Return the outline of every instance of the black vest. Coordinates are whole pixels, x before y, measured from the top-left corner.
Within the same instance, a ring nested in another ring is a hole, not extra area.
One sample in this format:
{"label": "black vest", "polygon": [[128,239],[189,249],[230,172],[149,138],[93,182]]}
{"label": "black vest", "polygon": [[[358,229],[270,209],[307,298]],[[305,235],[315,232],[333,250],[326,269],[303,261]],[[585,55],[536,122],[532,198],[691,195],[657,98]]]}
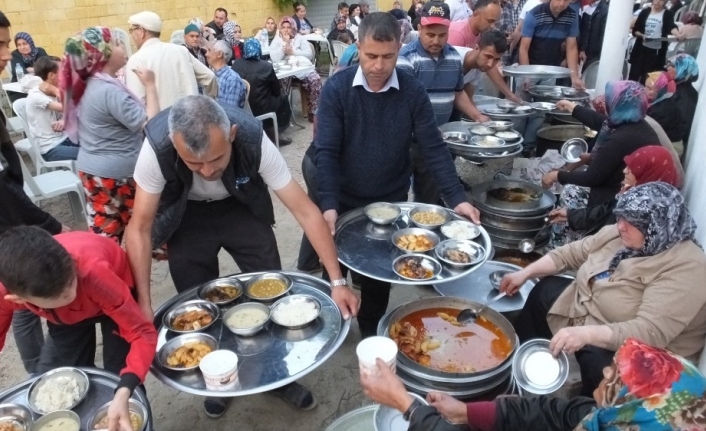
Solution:
{"label": "black vest", "polygon": [[[258,172],[261,160],[261,150],[263,131],[261,123],[243,110],[221,104],[228,116],[231,123],[237,126],[236,137],[234,141],[230,162],[221,179],[227,191],[254,214],[258,218],[271,225],[275,222],[273,205],[266,184]],[[166,181],[161,197],[152,232],[153,247],[157,247],[165,243],[178,228],[187,205],[188,194],[192,184],[194,174],[179,157],[169,136],[168,117],[171,108],[167,108],[151,119],[145,129],[145,134],[157,157],[161,171]]]}

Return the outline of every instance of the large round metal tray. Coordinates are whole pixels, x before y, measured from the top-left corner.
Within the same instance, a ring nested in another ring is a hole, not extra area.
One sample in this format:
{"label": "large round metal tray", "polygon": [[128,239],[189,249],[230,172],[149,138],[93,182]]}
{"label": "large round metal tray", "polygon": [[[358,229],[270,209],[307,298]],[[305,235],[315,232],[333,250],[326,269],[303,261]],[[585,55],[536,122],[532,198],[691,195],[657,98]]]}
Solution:
{"label": "large round metal tray", "polygon": [[[555,101],[561,100],[580,101],[589,100],[590,95],[584,91],[579,90],[576,95],[568,96],[562,93],[562,87],[558,86],[541,85],[530,86],[527,92],[529,94],[540,101],[548,100]],[[560,94],[560,96],[555,97],[553,94]]]}
{"label": "large round metal tray", "polygon": [[336,420],[327,427],[324,431],[376,431],[374,423],[374,416],[379,407],[379,404],[373,404],[356,409],[347,413]]}
{"label": "large round metal tray", "polygon": [[[428,285],[432,283],[443,283],[460,278],[472,272],[481,265],[487,258],[491,243],[488,234],[481,228],[481,234],[473,240],[480,244],[487,252],[479,263],[461,270],[442,265],[442,271],[437,277],[431,280],[410,281],[402,279],[393,272],[392,265],[393,260],[405,253],[398,249],[391,241],[392,234],[398,230],[411,227],[406,213],[418,204],[409,202],[395,203],[402,209],[402,213],[396,222],[390,225],[376,225],[369,221],[362,208],[355,209],[344,214],[337,219],[335,241],[340,262],[357,272],[371,278],[392,283],[408,285]],[[467,220],[449,209],[453,220]],[[439,237],[446,238],[438,230]],[[434,253],[431,251],[426,254]]]}
{"label": "large round metal tray", "polygon": [[[101,369],[80,367],[87,374],[90,382],[89,389],[86,398],[72,410],[81,418],[81,430],[89,430],[91,424],[88,423],[99,408],[112,400],[120,379],[118,376]],[[13,403],[22,405],[28,408],[27,395],[31,384],[42,376],[38,376],[24,381],[0,393],[0,403]],[[153,431],[153,419],[149,402],[142,389],[136,388],[131,397],[144,405],[148,413],[143,429],[147,431]],[[32,411],[33,421],[37,420],[42,416]]]}
{"label": "large round metal tray", "polygon": [[[507,143],[508,151],[482,151],[482,147],[446,142],[450,152],[454,155],[478,162],[489,159],[496,159],[508,157],[513,157],[521,152],[523,148],[522,146],[524,139],[521,134],[521,139]],[[465,133],[470,136],[474,135],[470,131],[470,127],[480,123],[465,121],[458,121],[445,124],[439,127],[442,133],[449,132],[456,132]]]}
{"label": "large round metal tray", "polygon": [[536,65],[513,65],[502,68],[502,72],[505,76],[528,78],[544,78],[548,79],[553,78],[563,78],[571,76],[571,70],[568,68],[554,66]]}
{"label": "large round metal tray", "polygon": [[[397,367],[412,376],[425,381],[458,384],[481,384],[503,373],[511,367],[513,353],[519,344],[514,328],[506,318],[492,308],[488,308],[484,313],[484,317],[497,326],[513,341],[512,350],[506,359],[494,368],[474,373],[452,373],[439,371],[420,365],[401,352],[397,353]],[[478,308],[484,304],[461,297],[428,297],[404,304],[388,312],[378,323],[377,336],[389,337],[389,328],[392,323],[414,312],[430,308],[452,308],[460,310],[468,308]]]}
{"label": "large round metal tray", "polygon": [[542,190],[543,194],[536,208],[528,209],[506,209],[493,206],[486,203],[486,195],[487,191],[497,188],[504,187],[524,187],[534,189],[538,187],[530,183],[512,180],[494,180],[478,184],[472,186],[471,197],[475,206],[482,212],[487,211],[503,215],[516,216],[520,217],[531,216],[542,214],[546,214],[556,204],[556,196],[548,190]]}
{"label": "large round metal tray", "polygon": [[[489,260],[477,271],[463,278],[450,283],[433,285],[434,289],[442,296],[466,298],[468,300],[484,303],[491,298],[498,294],[498,290],[494,288],[490,283],[489,276],[492,272],[499,270],[518,271],[523,269],[519,266],[507,263]],[[517,311],[523,308],[528,295],[539,279],[529,279],[520,289],[518,293],[511,297],[506,296],[488,306],[495,311],[503,313]]]}
{"label": "large round metal tray", "polygon": [[[278,271],[290,277],[294,283],[289,294],[305,294],[313,296],[322,303],[321,312],[317,320],[304,328],[296,330],[287,329],[268,322],[264,330],[252,337],[239,337],[226,328],[221,318],[204,333],[211,335],[218,341],[219,349],[231,350],[238,355],[238,374],[239,382],[235,388],[227,391],[211,391],[206,388],[204,380],[199,370],[187,371],[174,371],[166,369],[155,359],[152,364],[151,371],[160,381],[182,392],[204,396],[234,397],[270,391],[302,378],[317,368],[333,355],[345,339],[350,327],[350,320],[343,320],[339,309],[330,296],[329,283],[319,278],[293,271]],[[194,299],[197,294],[197,289],[193,288],[176,296],[165,303],[155,312],[155,321],[159,334],[157,350],[175,335],[161,325],[163,314],[175,304]],[[236,279],[244,283],[250,278],[263,273],[237,274]]]}

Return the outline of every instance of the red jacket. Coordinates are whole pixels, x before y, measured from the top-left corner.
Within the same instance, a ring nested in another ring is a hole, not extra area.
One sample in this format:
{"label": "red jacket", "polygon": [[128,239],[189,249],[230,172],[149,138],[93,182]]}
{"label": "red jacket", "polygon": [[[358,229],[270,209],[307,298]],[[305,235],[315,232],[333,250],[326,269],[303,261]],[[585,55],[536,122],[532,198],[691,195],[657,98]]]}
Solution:
{"label": "red jacket", "polygon": [[144,381],[155,354],[157,342],[157,333],[153,323],[147,320],[132,295],[134,283],[126,253],[114,241],[96,234],[87,232],[70,232],[53,237],[66,249],[76,262],[78,283],[76,299],[68,305],[54,309],[42,309],[28,303],[20,305],[3,299],[7,292],[4,286],[0,283],[0,351],[4,347],[7,332],[10,328],[13,312],[25,308],[55,324],[75,324],[88,319],[103,315],[109,316],[118,326],[120,335],[131,345],[126,361],[126,367],[120,372],[121,376],[130,373],[134,374],[140,381]]}

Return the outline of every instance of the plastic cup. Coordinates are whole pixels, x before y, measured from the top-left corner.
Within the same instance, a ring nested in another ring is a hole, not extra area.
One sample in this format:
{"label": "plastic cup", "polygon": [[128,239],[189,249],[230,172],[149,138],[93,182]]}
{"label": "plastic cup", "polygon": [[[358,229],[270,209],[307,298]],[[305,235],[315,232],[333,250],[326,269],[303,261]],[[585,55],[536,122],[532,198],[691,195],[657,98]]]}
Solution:
{"label": "plastic cup", "polygon": [[237,371],[238,363],[238,357],[234,352],[227,350],[216,350],[205,356],[200,362],[199,367],[204,378],[207,389],[215,391],[223,391],[231,389],[235,387],[238,381],[238,375]]}
{"label": "plastic cup", "polygon": [[395,342],[388,337],[375,336],[364,339],[357,345],[356,352],[358,358],[361,375],[375,375],[380,373],[376,363],[376,359],[381,358],[395,373],[396,369],[396,359],[398,348]]}

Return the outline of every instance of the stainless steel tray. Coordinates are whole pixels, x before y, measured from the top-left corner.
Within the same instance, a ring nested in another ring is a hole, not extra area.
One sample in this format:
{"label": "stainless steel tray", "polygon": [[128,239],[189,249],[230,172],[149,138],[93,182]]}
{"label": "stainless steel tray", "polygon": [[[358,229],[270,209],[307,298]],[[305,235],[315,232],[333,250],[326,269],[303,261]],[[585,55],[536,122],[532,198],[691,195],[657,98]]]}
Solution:
{"label": "stainless steel tray", "polygon": [[[356,272],[371,278],[392,283],[408,285],[428,285],[432,283],[443,283],[463,277],[482,265],[487,259],[489,251],[492,245],[489,237],[485,230],[481,228],[481,234],[473,240],[483,246],[486,252],[483,258],[480,262],[465,269],[455,269],[443,264],[441,273],[435,279],[415,281],[405,280],[396,275],[391,267],[394,259],[406,253],[398,249],[391,241],[392,234],[398,230],[411,227],[406,213],[418,204],[410,202],[394,203],[402,209],[402,213],[396,222],[390,225],[376,225],[369,221],[362,208],[355,209],[344,214],[337,219],[335,241],[340,262]],[[467,220],[449,209],[453,220]],[[447,238],[437,229],[437,234],[443,239]],[[432,255],[433,249],[426,253]]]}
{"label": "stainless steel tray", "polygon": [[[556,196],[548,190],[543,190],[543,194],[539,204],[536,208],[530,209],[505,209],[492,206],[486,203],[486,195],[487,191],[500,187],[519,187],[529,185],[529,183],[513,180],[494,180],[478,184],[472,186],[471,197],[475,206],[482,212],[487,211],[498,214],[505,215],[522,217],[527,216],[532,216],[542,214],[546,214],[556,203]],[[532,188],[537,187],[532,184]]]}
{"label": "stainless steel tray", "polygon": [[[86,431],[90,430],[90,424],[88,423],[99,408],[113,399],[114,392],[119,382],[119,377],[104,370],[93,368],[84,368],[80,368],[88,375],[90,383],[89,391],[85,399],[76,407],[72,410],[81,418],[81,431]],[[27,393],[31,384],[41,376],[36,376],[20,383],[0,393],[0,403],[14,403],[22,405],[29,408],[27,400]],[[141,402],[146,407],[148,414],[144,429],[147,431],[153,431],[152,414],[149,401],[142,390],[138,386],[131,397]],[[32,411],[34,422],[42,416]]]}
{"label": "stainless steel tray", "polygon": [[374,420],[375,412],[379,409],[379,404],[373,404],[356,409],[347,413],[336,420],[327,427],[324,431],[376,431]]}
{"label": "stainless steel tray", "polygon": [[[501,270],[520,271],[521,267],[507,263],[489,260],[483,266],[473,273],[463,278],[449,283],[432,285],[441,296],[460,297],[474,301],[484,303],[498,293],[498,290],[493,288],[489,280],[489,276],[493,271]],[[489,307],[501,313],[516,311],[522,309],[529,294],[532,289],[539,280],[537,279],[530,279],[523,285],[518,293],[511,297],[507,296],[491,304]]]}
{"label": "stainless steel tray", "polygon": [[514,66],[503,67],[502,72],[503,74],[511,77],[534,78],[544,78],[548,79],[553,78],[563,78],[571,76],[571,70],[563,67],[538,65],[512,65]]}
{"label": "stainless steel tray", "polygon": [[562,89],[567,87],[544,85],[537,85],[529,87],[527,93],[535,98],[542,99],[537,101],[549,100],[556,101],[560,100],[579,101],[589,100],[590,96],[587,92],[580,90],[575,95],[571,96],[565,95],[562,91]]}
{"label": "stainless steel tray", "polygon": [[[225,326],[221,318],[205,332],[215,337],[219,344],[219,349],[231,350],[238,355],[238,374],[239,382],[234,389],[226,391],[212,391],[207,389],[203,378],[198,368],[192,371],[174,371],[164,368],[155,358],[152,364],[151,371],[160,381],[180,391],[196,395],[230,397],[247,395],[264,392],[275,389],[302,378],[317,368],[333,355],[345,339],[350,327],[350,320],[343,320],[339,309],[330,296],[330,289],[327,282],[319,278],[293,271],[278,271],[291,277],[294,285],[288,294],[307,294],[316,297],[322,304],[321,313],[316,321],[304,328],[296,330],[290,330],[279,326],[270,321],[263,331],[252,337],[241,337],[234,334]],[[155,314],[155,322],[159,336],[157,350],[169,339],[176,335],[161,325],[163,314],[174,305],[195,298],[198,288],[193,288],[169,300],[160,307]],[[242,282],[262,273],[241,274],[234,276]],[[221,316],[227,310],[222,307]]]}

